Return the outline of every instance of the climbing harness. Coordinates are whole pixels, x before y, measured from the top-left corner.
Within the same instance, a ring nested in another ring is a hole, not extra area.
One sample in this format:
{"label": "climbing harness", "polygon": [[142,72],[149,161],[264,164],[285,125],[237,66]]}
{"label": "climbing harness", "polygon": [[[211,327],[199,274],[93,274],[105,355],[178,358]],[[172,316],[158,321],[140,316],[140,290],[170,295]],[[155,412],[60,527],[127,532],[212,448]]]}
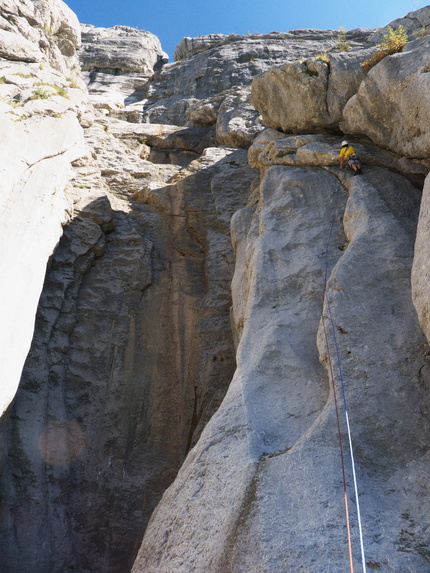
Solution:
{"label": "climbing harness", "polygon": [[336,355],[336,359],[342,395],[348,439],[349,449],[354,487],[359,534],[362,568],[363,573],[366,573],[366,566],[361,515],[358,493],[358,488],[350,424],[349,419],[344,381],[339,349],[329,297],[327,292],[328,272],[329,264],[328,260],[329,248],[333,231],[339,197],[339,186],[336,195],[334,209],[325,251],[325,277],[324,282],[323,305],[325,300],[328,313],[328,317],[324,316],[324,308],[322,312],[322,322],[327,352],[329,371],[334,399],[341,462],[347,532],[350,573],[354,573],[351,533],[347,487],[344,452],[341,431],[339,411],[332,360],[329,347],[327,330],[325,324],[325,317],[329,320],[331,328]]}

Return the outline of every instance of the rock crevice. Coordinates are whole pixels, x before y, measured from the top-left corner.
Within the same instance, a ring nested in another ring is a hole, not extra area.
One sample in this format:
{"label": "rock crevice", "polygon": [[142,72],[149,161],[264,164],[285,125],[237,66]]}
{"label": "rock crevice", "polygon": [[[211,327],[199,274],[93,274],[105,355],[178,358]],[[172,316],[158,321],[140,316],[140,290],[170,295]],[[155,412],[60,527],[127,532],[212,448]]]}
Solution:
{"label": "rock crevice", "polygon": [[[426,87],[428,6],[392,23],[405,25],[410,40],[402,52],[385,58],[367,73],[361,65],[376,49],[386,31],[354,30],[342,35],[333,30],[185,38],[177,48],[177,62],[168,65],[158,40],[152,34],[122,26],[106,29],[80,25],[61,0],[7,1],[0,10],[0,104],[3,157],[0,190],[0,267],[8,280],[2,281],[2,408],[17,394],[0,422],[1,446],[0,573],[78,571],[82,573],[227,573],[331,572],[349,569],[335,399],[340,403],[340,434],[348,444],[340,372],[328,366],[340,360],[352,431],[368,568],[389,572],[428,573],[428,447],[430,432],[427,265],[428,178],[421,198],[421,188],[429,170]],[[363,176],[338,168],[340,143],[348,137],[363,160]],[[347,496],[350,500],[354,567],[361,568],[349,453],[345,447]]]}

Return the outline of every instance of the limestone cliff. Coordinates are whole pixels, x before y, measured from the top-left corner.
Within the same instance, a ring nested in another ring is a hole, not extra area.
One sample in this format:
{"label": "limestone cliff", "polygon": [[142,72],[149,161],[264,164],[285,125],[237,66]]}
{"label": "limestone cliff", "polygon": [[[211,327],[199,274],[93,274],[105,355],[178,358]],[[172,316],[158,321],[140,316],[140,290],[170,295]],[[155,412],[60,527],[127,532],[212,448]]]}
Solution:
{"label": "limestone cliff", "polygon": [[128,106],[142,99],[141,87],[150,76],[168,60],[167,54],[163,52],[158,38],[149,32],[124,26],[116,26],[112,28],[97,28],[93,26],[82,25],[82,46],[80,50],[80,59],[83,75],[90,90],[91,100],[94,105],[110,109],[115,109],[124,105]]}
{"label": "limestone cliff", "polygon": [[0,235],[1,239],[0,264],[2,276],[9,279],[1,281],[2,323],[0,344],[2,348],[1,370],[0,411],[3,412],[15,393],[22,367],[32,339],[35,313],[43,282],[46,264],[61,234],[61,226],[67,219],[66,209],[71,205],[64,193],[64,188],[71,175],[71,162],[84,154],[83,132],[78,120],[85,114],[86,89],[80,76],[76,52],[80,39],[79,24],[74,14],[59,0],[32,2],[10,0],[2,5],[0,25],[0,112],[1,132]]}
{"label": "limestone cliff", "polygon": [[[79,571],[83,573],[278,573],[283,571],[340,573],[350,569],[344,506],[345,490],[349,505],[353,565],[358,572],[364,559],[368,571],[427,573],[430,569],[429,508],[429,397],[428,192],[429,152],[427,78],[429,7],[393,22],[404,25],[410,40],[402,52],[384,58],[369,73],[360,65],[374,53],[385,31],[353,30],[340,40],[338,32],[307,30],[261,35],[185,38],[177,47],[174,64],[166,64],[159,41],[150,33],[119,26],[107,30],[83,26],[80,75],[77,58],[81,29],[75,17],[60,0],[15,3],[9,0],[0,7],[0,86],[3,162],[0,264],[10,280],[2,282],[2,375],[5,407],[14,393],[32,339],[16,397],[0,421],[0,573]],[[338,168],[339,142],[350,136],[364,162],[362,177]],[[361,552],[344,405],[348,404],[365,554]],[[343,484],[338,431],[342,439],[345,465]]]}

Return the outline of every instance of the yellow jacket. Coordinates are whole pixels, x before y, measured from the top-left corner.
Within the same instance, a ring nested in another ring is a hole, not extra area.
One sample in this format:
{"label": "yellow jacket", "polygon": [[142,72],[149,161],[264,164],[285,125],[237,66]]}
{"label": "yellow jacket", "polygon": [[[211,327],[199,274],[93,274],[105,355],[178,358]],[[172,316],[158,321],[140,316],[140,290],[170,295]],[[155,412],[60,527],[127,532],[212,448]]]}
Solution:
{"label": "yellow jacket", "polygon": [[346,159],[352,154],[356,152],[352,146],[347,146],[349,147],[345,147],[341,148],[340,153],[340,158],[345,159]]}

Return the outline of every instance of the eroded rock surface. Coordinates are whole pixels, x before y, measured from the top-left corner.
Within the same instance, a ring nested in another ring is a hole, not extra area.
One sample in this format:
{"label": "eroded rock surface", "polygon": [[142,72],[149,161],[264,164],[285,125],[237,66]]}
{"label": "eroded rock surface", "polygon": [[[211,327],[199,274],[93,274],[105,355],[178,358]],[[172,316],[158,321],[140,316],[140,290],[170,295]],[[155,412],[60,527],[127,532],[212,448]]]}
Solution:
{"label": "eroded rock surface", "polygon": [[[364,526],[367,562],[392,573],[411,567],[418,572],[428,571],[426,508],[425,490],[429,432],[428,415],[429,366],[427,345],[412,308],[409,280],[419,197],[414,188],[403,178],[378,168],[367,168],[365,177],[346,178],[335,169],[330,174],[318,168],[272,166],[262,180],[258,206],[237,212],[232,223],[237,258],[233,292],[233,315],[238,336],[237,369],[228,394],[153,515],[132,572],[205,571],[279,571],[285,568],[309,573],[348,569],[342,482],[332,388],[320,362],[328,368],[327,347],[319,323],[322,315],[330,334],[329,345],[334,364],[336,360],[327,307],[322,311],[326,248],[330,275],[328,292],[345,383],[353,433]],[[356,520],[352,517],[355,566],[361,566]],[[369,324],[376,316],[381,328],[369,333]],[[339,375],[335,373],[336,389],[340,401]],[[351,487],[350,464],[347,485]]]}
{"label": "eroded rock surface", "polygon": [[409,157],[421,159],[430,156],[430,138],[428,128],[430,116],[430,107],[427,95],[430,88],[430,69],[428,61],[430,52],[430,36],[424,36],[408,43],[401,53],[386,57],[370,70],[355,96],[346,105],[341,127],[344,132],[356,134],[365,134],[379,145]]}
{"label": "eroded rock surface", "polygon": [[429,280],[430,276],[429,257],[429,229],[430,207],[429,203],[430,187],[430,179],[428,176],[424,186],[415,247],[414,265],[412,271],[412,279],[413,299],[415,307],[417,311],[421,326],[428,339],[430,339],[430,333],[429,292],[430,284]]}
{"label": "eroded rock surface", "polygon": [[88,25],[82,25],[82,47],[79,54],[83,75],[91,95],[92,102],[97,105],[114,109],[135,103],[142,99],[141,87],[152,74],[168,60],[167,54],[163,52],[158,38],[149,32],[125,26],[115,26],[111,28],[99,28]]}
{"label": "eroded rock surface", "polygon": [[[3,276],[9,278],[1,283],[2,316],[1,341],[2,345],[0,407],[2,413],[14,396],[33,334],[35,314],[43,283],[46,264],[62,232],[62,226],[67,220],[70,201],[63,192],[72,174],[70,164],[84,153],[83,131],[77,119],[85,115],[86,97],[83,81],[77,76],[78,64],[76,53],[80,36],[79,24],[74,14],[60,1],[21,3],[10,1],[1,6],[0,30],[8,34],[6,43],[10,50],[3,50],[0,66],[0,114],[1,132],[0,235],[0,267]],[[31,44],[34,57],[25,52]]]}
{"label": "eroded rock surface", "polygon": [[[8,329],[0,346],[11,353],[3,362],[18,376],[30,339],[45,266],[49,260],[32,343],[16,398],[1,421],[0,573],[55,573],[74,570],[83,573],[199,573],[277,573],[285,569],[307,573],[346,571],[349,567],[335,399],[339,402],[351,520],[354,566],[360,570],[360,552],[339,372],[334,370],[334,386],[329,373],[339,351],[353,440],[368,570],[428,572],[429,383],[428,345],[412,305],[410,278],[421,186],[430,166],[424,126],[419,137],[412,134],[413,108],[398,97],[391,99],[386,125],[403,110],[409,151],[400,152],[391,128],[384,133],[385,116],[374,110],[374,127],[352,133],[365,167],[361,178],[338,169],[339,129],[370,84],[359,63],[373,51],[383,32],[356,30],[345,34],[351,51],[338,51],[339,32],[307,30],[263,35],[215,35],[183,40],[175,53],[178,61],[150,75],[164,57],[157,40],[148,33],[120,26],[107,30],[84,27],[92,106],[76,64],[80,29],[62,2],[7,2],[2,5],[0,108],[4,150],[1,236],[4,265],[13,281],[4,283]],[[423,329],[427,332],[426,258],[427,184],[421,210],[413,280],[414,300]],[[426,8],[402,19],[411,37],[411,85],[425,86]],[[375,77],[398,59],[376,65]],[[152,512],[141,549],[135,559]]]}
{"label": "eroded rock surface", "polygon": [[[216,35],[202,38],[186,39],[178,46],[175,63],[166,66],[152,78],[147,87],[147,93],[144,105],[144,120],[157,123],[173,123],[179,125],[216,125],[220,143],[249,146],[259,129],[258,112],[250,112],[249,89],[252,79],[276,64],[302,59],[336,48],[338,33],[334,31],[301,30],[282,34],[276,33],[267,35],[231,36]],[[357,30],[349,33],[348,38],[352,45],[362,46],[371,31],[367,30]],[[232,118],[232,113],[234,118],[243,118],[232,122],[231,129],[227,127]]]}
{"label": "eroded rock surface", "polygon": [[365,74],[361,65],[371,53],[372,49],[361,49],[357,45],[353,51],[342,53],[331,52],[325,54],[324,59],[313,58],[289,62],[279,67],[273,67],[253,81],[251,102],[261,112],[265,125],[287,132],[310,132],[338,129],[345,103],[356,93]]}
{"label": "eroded rock surface", "polygon": [[[130,570],[148,519],[163,492],[174,478],[186,454],[221,401],[236,366],[230,323],[230,283],[233,272],[233,252],[229,238],[230,214],[245,204],[255,172],[247,166],[247,151],[230,148],[204,148],[198,129],[137,125],[98,117],[85,134],[92,154],[77,165],[69,193],[74,199],[74,214],[51,261],[39,307],[35,338],[9,420],[20,419],[18,434],[9,426],[4,429],[9,453],[7,472],[3,474],[2,489],[8,500],[3,503],[3,515],[14,516],[14,537],[5,520],[2,525],[2,560],[8,573],[23,571],[30,559],[40,573],[60,569],[64,563],[81,571],[109,571]],[[141,158],[141,138],[168,151],[182,147],[195,157],[183,170],[180,165],[158,165]],[[10,476],[24,472],[29,479],[15,481]]]}

